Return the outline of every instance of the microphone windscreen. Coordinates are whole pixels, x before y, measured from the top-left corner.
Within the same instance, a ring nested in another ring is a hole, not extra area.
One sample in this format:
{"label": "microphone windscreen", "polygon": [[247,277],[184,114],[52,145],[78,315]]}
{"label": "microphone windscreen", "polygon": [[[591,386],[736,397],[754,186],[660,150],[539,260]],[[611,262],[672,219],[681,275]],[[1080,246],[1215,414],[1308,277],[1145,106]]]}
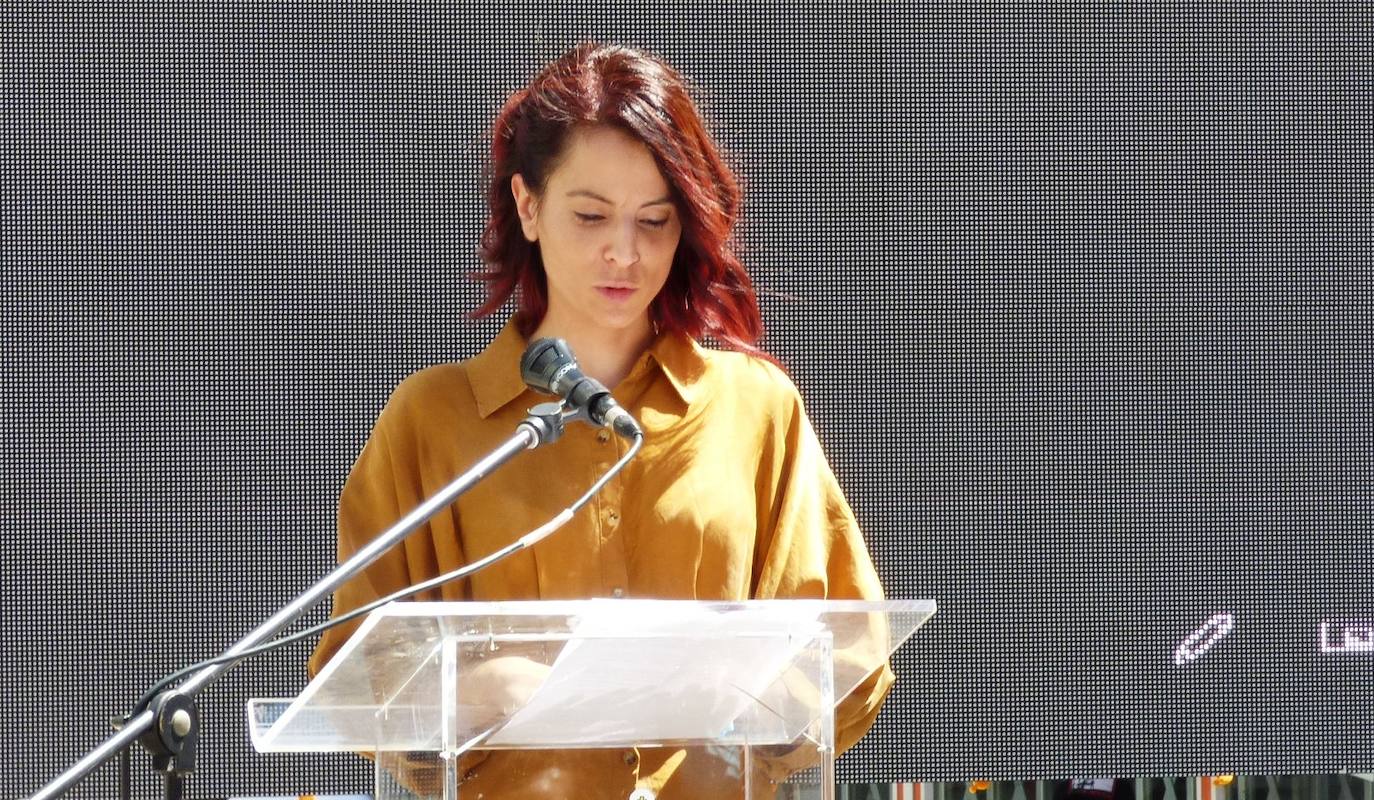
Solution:
{"label": "microphone windscreen", "polygon": [[576,370],[576,360],[569,345],[562,338],[541,338],[531,343],[522,357],[520,366],[522,378],[526,385],[538,391],[556,395],[562,394],[556,383],[570,372],[569,367]]}

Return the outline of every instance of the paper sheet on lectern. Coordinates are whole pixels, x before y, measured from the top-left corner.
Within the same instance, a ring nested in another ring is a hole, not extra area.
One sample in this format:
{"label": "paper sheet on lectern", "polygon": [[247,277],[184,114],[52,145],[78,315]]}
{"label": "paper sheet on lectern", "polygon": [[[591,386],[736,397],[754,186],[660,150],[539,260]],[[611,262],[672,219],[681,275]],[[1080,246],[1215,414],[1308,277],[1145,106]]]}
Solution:
{"label": "paper sheet on lectern", "polygon": [[[575,629],[575,638],[562,650],[545,682],[530,700],[485,746],[606,746],[624,744],[652,731],[654,741],[717,738],[730,730],[734,722],[795,659],[821,625],[815,619],[799,626],[794,616],[750,608],[722,613],[693,609],[652,609],[630,618],[623,603],[607,601],[585,617]],[[787,631],[791,636],[758,636],[760,630]],[[616,638],[633,629],[636,638]]]}

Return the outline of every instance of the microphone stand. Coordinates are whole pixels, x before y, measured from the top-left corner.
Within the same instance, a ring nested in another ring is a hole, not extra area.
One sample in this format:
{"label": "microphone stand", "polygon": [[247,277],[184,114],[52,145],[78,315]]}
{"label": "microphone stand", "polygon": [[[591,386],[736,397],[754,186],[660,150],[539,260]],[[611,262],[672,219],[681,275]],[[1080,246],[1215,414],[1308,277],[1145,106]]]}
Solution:
{"label": "microphone stand", "polygon": [[[58,796],[118,753],[123,755],[119,780],[122,797],[128,797],[127,747],[139,740],[151,753],[154,770],[164,775],[166,800],[181,800],[184,778],[193,771],[198,738],[198,715],[192,696],[239,662],[232,661],[205,667],[180,684],[157,695],[146,708],[134,709],[132,715],[116,722],[117,732],[32,796],[32,800],[49,800]],[[565,413],[560,403],[541,403],[530,410],[530,415],[517,426],[516,433],[502,444],[335,569],[224,652],[225,656],[241,652],[260,644],[276,635],[347,581],[485,477],[519,453],[557,439],[562,434],[564,421],[579,415]]]}

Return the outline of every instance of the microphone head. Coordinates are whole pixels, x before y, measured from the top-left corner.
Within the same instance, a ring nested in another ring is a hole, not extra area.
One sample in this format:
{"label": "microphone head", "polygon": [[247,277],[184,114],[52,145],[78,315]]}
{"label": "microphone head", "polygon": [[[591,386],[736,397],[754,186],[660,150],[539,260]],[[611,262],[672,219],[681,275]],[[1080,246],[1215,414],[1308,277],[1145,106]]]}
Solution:
{"label": "microphone head", "polygon": [[533,390],[564,397],[582,376],[571,348],[562,338],[542,338],[530,343],[521,360],[520,368],[523,381]]}
{"label": "microphone head", "polygon": [[617,434],[630,439],[643,434],[636,420],[615,402],[609,391],[600,383],[582,373],[570,346],[562,338],[541,338],[530,344],[522,357],[520,368],[523,381],[534,390],[562,397],[567,406],[585,415],[586,419],[596,426],[611,426]]}

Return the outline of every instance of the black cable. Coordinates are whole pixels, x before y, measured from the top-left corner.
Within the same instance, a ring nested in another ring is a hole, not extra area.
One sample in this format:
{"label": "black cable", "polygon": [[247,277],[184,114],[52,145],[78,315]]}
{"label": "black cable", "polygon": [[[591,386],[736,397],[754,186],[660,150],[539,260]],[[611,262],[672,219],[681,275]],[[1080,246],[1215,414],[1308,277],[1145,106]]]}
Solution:
{"label": "black cable", "polygon": [[535,544],[552,533],[564,524],[614,477],[638,453],[643,443],[643,434],[635,435],[630,448],[584,495],[545,524],[526,534],[511,544],[483,558],[452,571],[405,588],[345,614],[299,632],[232,654],[225,654],[199,662],[170,674],[157,681],[143,694],[128,716],[132,718],[143,711],[152,700],[167,686],[212,665],[238,661],[267,652],[314,635],[362,616],[387,604],[468,576]]}

